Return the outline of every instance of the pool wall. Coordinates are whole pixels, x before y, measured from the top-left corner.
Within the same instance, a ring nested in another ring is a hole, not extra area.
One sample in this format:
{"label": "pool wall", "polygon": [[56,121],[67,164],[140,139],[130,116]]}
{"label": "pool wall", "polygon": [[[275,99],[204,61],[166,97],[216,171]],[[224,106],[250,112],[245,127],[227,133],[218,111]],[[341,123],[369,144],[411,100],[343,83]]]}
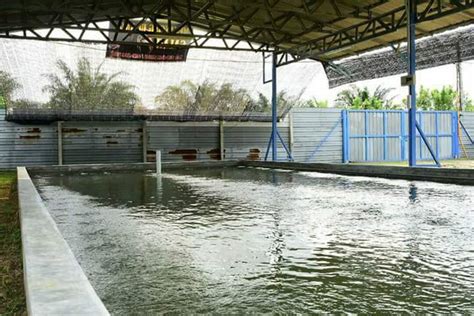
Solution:
{"label": "pool wall", "polygon": [[[426,181],[455,184],[468,185],[474,185],[474,169],[453,169],[422,167],[411,168],[394,166],[372,165],[338,164],[316,163],[280,162],[241,160],[227,160],[225,161],[201,161],[179,162],[164,162],[162,165],[163,170],[180,169],[209,168],[216,168],[242,166],[247,167],[257,167],[273,169],[282,169],[300,171],[308,171],[337,174],[351,176],[358,176],[408,180],[419,181]],[[48,174],[87,172],[124,171],[138,171],[155,170],[155,163],[127,163],[123,164],[94,164],[74,165],[52,166],[42,166],[28,167],[29,171],[35,173]]]}
{"label": "pool wall", "polygon": [[311,163],[311,164],[291,162],[273,162],[251,161],[240,161],[239,165],[250,167],[257,167],[292,170],[299,171],[308,171],[338,174],[352,176],[360,176],[407,180],[424,181],[428,181],[444,183],[468,185],[474,185],[474,169],[446,169],[440,168],[418,167],[414,168],[391,166],[364,165],[342,164],[331,164]]}
{"label": "pool wall", "polygon": [[[31,167],[27,171],[25,167],[18,167],[18,192],[19,196],[23,252],[25,289],[29,315],[72,314],[109,315],[100,299],[95,292],[49,213],[29,176],[28,171],[41,174],[62,174],[82,172],[154,171],[155,163],[139,163],[137,164],[110,164]],[[163,170],[234,167],[238,166],[329,173],[353,176],[360,176],[437,182],[470,185],[474,185],[474,170],[464,169],[407,168],[403,167],[336,164],[312,164],[287,162],[225,161],[210,161],[206,162],[193,162],[163,163]]]}
{"label": "pool wall", "polygon": [[22,242],[24,278],[28,315],[110,315],[91,285],[67,243],[59,231],[36,189],[25,167],[17,167],[17,173]]}

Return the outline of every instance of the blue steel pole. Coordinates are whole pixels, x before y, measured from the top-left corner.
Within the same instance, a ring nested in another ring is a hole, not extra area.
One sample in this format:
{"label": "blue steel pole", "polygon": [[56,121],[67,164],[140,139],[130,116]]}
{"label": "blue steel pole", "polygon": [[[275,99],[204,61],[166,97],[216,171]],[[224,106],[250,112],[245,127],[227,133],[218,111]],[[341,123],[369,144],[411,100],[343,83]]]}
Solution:
{"label": "blue steel pole", "polygon": [[272,149],[272,161],[277,161],[277,104],[277,55],[274,51],[272,58],[272,133],[271,137]]}
{"label": "blue steel pole", "polygon": [[[407,40],[408,58],[408,75],[415,79],[416,69],[416,47],[415,42],[416,32],[416,21],[417,17],[416,8],[416,0],[406,0],[406,4],[408,24]],[[409,129],[408,142],[409,166],[412,167],[416,166],[416,85],[414,80],[409,86],[409,119],[408,117]]]}

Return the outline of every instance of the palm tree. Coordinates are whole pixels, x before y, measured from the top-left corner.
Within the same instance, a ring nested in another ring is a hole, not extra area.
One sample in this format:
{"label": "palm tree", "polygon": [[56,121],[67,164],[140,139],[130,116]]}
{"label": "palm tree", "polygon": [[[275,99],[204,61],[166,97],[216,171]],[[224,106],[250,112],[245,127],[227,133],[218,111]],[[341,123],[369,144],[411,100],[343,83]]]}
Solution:
{"label": "palm tree", "polygon": [[184,81],[177,85],[173,85],[169,86],[159,95],[155,99],[155,103],[160,110],[175,112],[184,112],[185,114],[200,113],[215,113],[230,112],[239,113],[244,112],[252,101],[250,95],[245,89],[234,88],[232,84],[226,83],[220,85],[207,81],[203,82],[200,86],[188,81]]}
{"label": "palm tree", "polygon": [[352,85],[349,89],[345,89],[339,93],[336,100],[336,104],[340,107],[344,108],[363,109],[376,109],[391,108],[392,106],[393,97],[390,97],[389,95],[393,89],[391,88],[385,88],[378,86],[372,94],[367,87],[362,88]]}
{"label": "palm tree", "polygon": [[57,66],[60,73],[52,73],[45,76],[49,79],[49,83],[42,89],[50,93],[51,97],[46,106],[53,109],[84,110],[122,110],[133,111],[134,106],[139,102],[139,98],[134,91],[134,86],[122,81],[116,80],[122,73],[120,72],[109,75],[101,72],[102,63],[99,67],[94,69],[86,58],[80,58],[77,64],[77,70],[75,71],[68,67],[64,61],[58,59]]}

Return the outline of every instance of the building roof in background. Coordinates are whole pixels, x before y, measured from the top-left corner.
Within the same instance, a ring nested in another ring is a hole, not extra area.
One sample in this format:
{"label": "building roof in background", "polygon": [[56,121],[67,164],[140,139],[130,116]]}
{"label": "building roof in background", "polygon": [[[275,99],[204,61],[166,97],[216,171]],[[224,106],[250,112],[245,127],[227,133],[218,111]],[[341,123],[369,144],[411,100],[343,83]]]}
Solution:
{"label": "building roof in background", "polygon": [[[0,37],[104,43],[124,43],[128,34],[142,35],[144,45],[225,49],[231,50],[276,51],[281,52],[280,65],[304,58],[310,58],[322,61],[332,61],[397,43],[406,39],[406,21],[405,0],[238,0],[148,0],[134,1],[112,0],[2,0],[0,4]],[[418,36],[428,35],[461,25],[472,23],[474,15],[474,2],[470,0],[418,0],[417,31]],[[140,29],[139,23],[146,20],[152,21],[155,27],[153,31]],[[178,37],[188,40],[172,44],[165,39]],[[163,20],[170,22],[162,24]]]}

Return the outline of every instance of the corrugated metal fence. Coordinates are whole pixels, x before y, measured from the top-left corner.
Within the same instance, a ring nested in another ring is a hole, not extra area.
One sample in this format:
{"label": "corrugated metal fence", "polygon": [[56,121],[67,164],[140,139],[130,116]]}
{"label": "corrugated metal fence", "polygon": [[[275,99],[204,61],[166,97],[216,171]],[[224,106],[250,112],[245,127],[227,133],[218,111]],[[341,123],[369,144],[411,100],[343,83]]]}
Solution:
{"label": "corrugated metal fence", "polygon": [[474,159],[474,112],[463,112],[460,117],[460,121],[462,122],[460,133],[461,137],[461,143],[462,141],[460,153],[461,157],[465,157],[467,158]]}
{"label": "corrugated metal fence", "polygon": [[[407,161],[408,149],[408,115],[406,111],[388,111],[352,110],[347,112],[347,155],[346,161],[360,162],[375,161]],[[455,158],[457,154],[457,113],[449,111],[419,111],[417,119],[419,124],[438,159],[448,159]],[[428,148],[417,132],[417,160],[428,160],[432,159]]]}
{"label": "corrugated metal fence", "polygon": [[[146,156],[149,161],[154,160],[154,150],[161,150],[164,161],[221,159],[221,151],[226,159],[247,159],[260,160],[264,159],[271,130],[271,124],[259,122],[164,122],[158,121],[136,122],[69,122],[26,125],[4,121],[4,112],[0,112],[0,168],[12,168],[19,165],[51,165],[60,163],[61,158],[63,164],[131,162],[143,162]],[[401,111],[343,111],[335,109],[296,109],[283,121],[278,124],[281,136],[289,146],[295,161],[306,162],[391,161],[405,160],[407,152],[406,137],[407,132],[406,115]],[[441,159],[454,158],[457,145],[457,114],[450,112],[421,112],[419,120],[432,145]],[[474,114],[466,113],[463,119],[466,123],[468,129],[474,133]],[[419,158],[428,159],[429,154],[424,145],[420,147]],[[279,145],[278,159],[287,159],[284,149]],[[474,157],[474,145],[468,145],[469,149]]]}

